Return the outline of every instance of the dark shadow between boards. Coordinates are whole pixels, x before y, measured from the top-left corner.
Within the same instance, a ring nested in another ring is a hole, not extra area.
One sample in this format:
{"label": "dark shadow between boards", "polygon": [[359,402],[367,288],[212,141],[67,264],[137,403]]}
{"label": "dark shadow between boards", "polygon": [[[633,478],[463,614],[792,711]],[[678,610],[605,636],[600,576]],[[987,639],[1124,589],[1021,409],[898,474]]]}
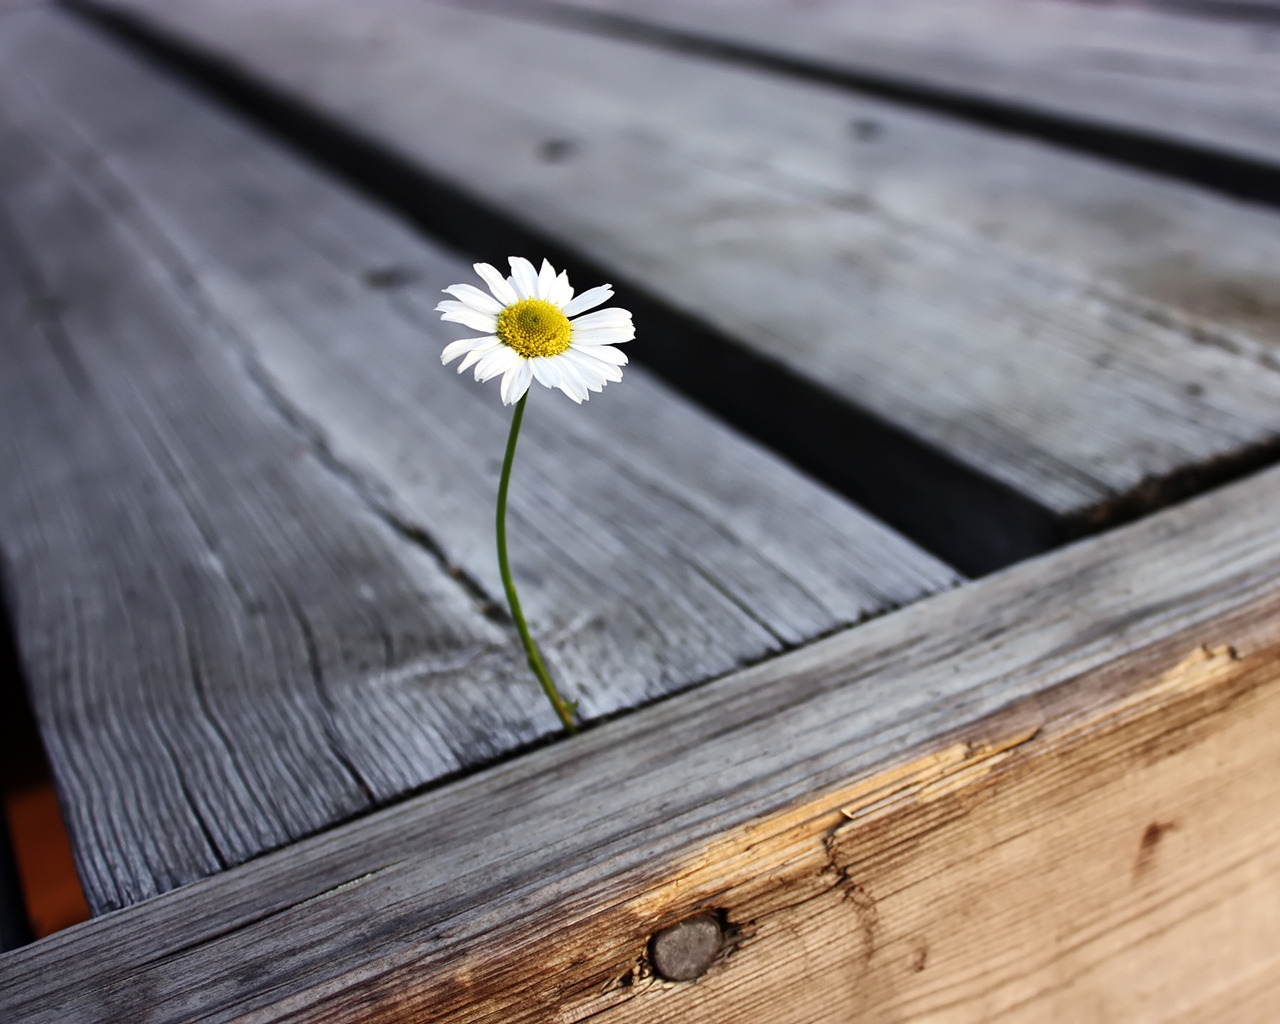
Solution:
{"label": "dark shadow between boards", "polygon": [[[48,778],[47,764],[34,719],[29,706],[13,636],[12,621],[6,605],[0,600],[0,794],[6,807],[12,793],[38,784]],[[19,875],[5,806],[0,808],[0,953],[31,942],[33,936]],[[4,596],[2,566],[0,566],[0,598]]]}

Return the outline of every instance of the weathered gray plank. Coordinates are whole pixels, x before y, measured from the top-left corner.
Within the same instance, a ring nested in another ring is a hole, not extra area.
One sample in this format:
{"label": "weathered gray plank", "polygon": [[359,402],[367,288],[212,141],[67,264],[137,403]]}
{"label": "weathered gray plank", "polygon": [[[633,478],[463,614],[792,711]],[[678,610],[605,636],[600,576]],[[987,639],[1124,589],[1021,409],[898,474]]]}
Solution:
{"label": "weathered gray plank", "polygon": [[[23,664],[64,798],[92,906],[99,910],[131,902],[280,844],[555,730],[556,720],[515,656],[511,629],[485,616],[500,588],[492,552],[492,503],[507,417],[493,393],[440,368],[437,354],[454,333],[430,311],[442,289],[470,269],[61,13],[13,16],[0,43],[5,328],[12,370],[6,373],[1,542]],[[543,392],[532,401],[512,494],[513,561],[531,623],[562,686],[591,719],[679,690],[956,582],[951,570],[635,371],[582,410]]]}
{"label": "weathered gray plank", "polygon": [[[1276,608],[1280,601],[1279,471],[1270,473],[927,601],[456,783],[143,905],[73,929],[1,960],[0,1011],[15,1020],[71,1022],[141,1017],[147,1020],[579,1020],[639,997],[635,1019],[750,1019],[750,1015],[679,1016],[703,986],[626,985],[649,932],[701,906],[724,907],[737,925],[742,880],[768,888],[752,867],[788,849],[815,870],[808,882],[775,891],[778,900],[828,894],[844,925],[845,948],[876,923],[871,894],[886,900],[895,851],[935,836],[979,807],[999,806],[1008,789],[1000,780],[956,804],[942,800],[928,829],[862,834],[858,843],[878,854],[844,877],[833,860],[858,825],[841,829],[843,807],[868,804],[881,777],[887,793],[960,739],[962,751],[1002,750],[1044,726],[1048,780],[1062,773],[1067,740],[1099,713],[1188,700],[1206,723],[1162,736],[1157,716],[1134,741],[1135,773],[1195,744],[1225,708],[1247,717],[1249,686],[1276,693]],[[1028,998],[1027,974],[1050,994],[1066,989],[1061,974],[1044,980],[1024,956],[1010,955],[957,989],[927,990],[912,1010],[948,1008],[960,1020],[990,1019],[994,988],[1004,1004]],[[816,985],[836,1001],[806,1019],[849,1019],[867,977],[914,977],[910,962],[867,957],[795,981],[795,998]],[[770,980],[745,948],[709,990],[731,1000]],[[1227,849],[1223,875],[1266,905],[1275,896],[1274,875],[1236,871]],[[1065,922],[1061,946],[1076,950],[1098,942],[1099,920],[1087,914]],[[935,924],[963,948],[968,918],[962,912],[948,922],[883,920],[886,929]],[[1038,851],[1042,876],[1077,843]],[[1184,894],[1197,880],[1156,874],[1161,889]],[[1111,840],[1128,863],[1140,836],[1127,833]],[[1101,957],[1070,968],[1086,990]],[[1200,845],[1214,840],[1196,821],[1179,825]],[[803,950],[805,921],[781,929]],[[1276,832],[1265,814],[1253,833],[1273,840]],[[798,963],[827,962],[815,946]],[[1025,820],[1041,819],[1036,805],[1021,806]]]}
{"label": "weathered gray plank", "polygon": [[[1156,505],[1233,462],[1261,459],[1278,441],[1280,378],[1256,364],[1274,365],[1280,322],[1273,299],[1280,216],[1130,171],[845,94],[587,34],[409,0],[373,0],[362,5],[118,0],[126,8],[337,117],[544,234],[578,251],[811,382],[1006,487],[1078,530]],[[960,565],[992,565],[1002,537],[984,537],[988,548]]]}
{"label": "weathered gray plank", "polygon": [[1105,126],[1280,167],[1280,28],[1273,18],[1235,21],[1206,19],[1215,4],[1190,2],[1161,11],[1140,5],[1072,3],[1039,0],[913,0],[903,3],[849,2],[812,4],[775,0],[699,0],[694,4],[671,0],[570,0],[567,4],[504,0],[511,5],[553,11],[561,7],[618,15],[681,32],[812,62],[817,67],[873,76],[885,82],[919,85],[1060,117],[1079,124]]}
{"label": "weathered gray plank", "polygon": [[[928,117],[908,117],[894,104],[863,102],[850,106],[848,128],[856,145],[833,147],[829,119],[812,115],[788,134],[788,162],[833,188],[851,184],[870,204],[886,208],[900,218],[954,226],[1052,264],[1065,273],[1086,278],[1118,300],[1137,301],[1145,315],[1158,318],[1172,312],[1189,317],[1184,325],[1208,342],[1235,348],[1275,364],[1280,338],[1280,220],[1261,207],[1230,202],[1142,174],[1119,171],[1099,161],[1072,158],[1040,145],[1014,145]],[[815,47],[834,38],[824,19],[839,19],[853,28],[863,23],[858,5],[791,8],[758,37],[775,43],[800,34]],[[722,36],[745,36],[755,12],[768,9],[768,2],[734,6],[735,18],[718,8],[714,20],[707,13],[711,3],[627,6],[633,13],[662,20],[684,18],[715,26]],[[944,5],[942,10],[927,4],[919,23],[938,13],[948,39],[966,5]],[[1062,3],[1015,0],[1015,23],[1067,5]],[[910,4],[866,5],[869,18],[902,17],[914,7]],[[1115,11],[1086,3],[1085,14],[1107,20]],[[745,111],[735,111],[733,122],[761,134]],[[583,0],[609,10],[613,0]],[[1280,34],[1271,48],[1280,53]]]}
{"label": "weathered gray plank", "polygon": [[[97,910],[134,902],[322,827],[391,794],[378,775],[383,746],[407,746],[425,779],[465,764],[466,733],[482,744],[471,718],[444,726],[432,722],[431,707],[401,709],[366,692],[359,679],[417,658],[439,660],[441,691],[450,688],[448,661],[497,660],[511,673],[506,639],[444,570],[400,538],[329,472],[248,383],[221,331],[166,275],[177,270],[109,213],[111,200],[39,151],[16,129],[6,105],[3,165],[6,361],[3,526],[7,595],[35,708],[61,790],[87,896]],[[511,720],[531,717],[534,701],[511,701]],[[429,660],[415,675],[424,692],[435,682]]]}

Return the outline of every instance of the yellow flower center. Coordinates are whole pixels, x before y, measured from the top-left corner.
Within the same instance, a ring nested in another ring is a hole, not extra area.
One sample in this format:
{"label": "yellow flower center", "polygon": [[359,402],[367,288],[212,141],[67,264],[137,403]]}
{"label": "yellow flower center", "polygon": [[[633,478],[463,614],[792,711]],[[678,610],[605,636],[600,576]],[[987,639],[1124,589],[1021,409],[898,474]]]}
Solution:
{"label": "yellow flower center", "polygon": [[570,347],[572,329],[570,322],[559,307],[547,301],[528,297],[505,308],[497,316],[496,335],[502,342],[526,358],[546,357],[562,353]]}

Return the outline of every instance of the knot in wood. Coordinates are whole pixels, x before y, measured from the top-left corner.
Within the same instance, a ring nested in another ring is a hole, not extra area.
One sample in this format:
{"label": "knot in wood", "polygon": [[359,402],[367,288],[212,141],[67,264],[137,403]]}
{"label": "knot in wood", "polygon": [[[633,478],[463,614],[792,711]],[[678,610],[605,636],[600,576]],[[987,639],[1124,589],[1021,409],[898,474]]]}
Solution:
{"label": "knot in wood", "polygon": [[676,981],[691,980],[700,976],[709,968],[721,949],[724,937],[720,923],[714,915],[702,914],[688,919],[654,934],[650,944],[650,959],[656,973],[665,980]]}

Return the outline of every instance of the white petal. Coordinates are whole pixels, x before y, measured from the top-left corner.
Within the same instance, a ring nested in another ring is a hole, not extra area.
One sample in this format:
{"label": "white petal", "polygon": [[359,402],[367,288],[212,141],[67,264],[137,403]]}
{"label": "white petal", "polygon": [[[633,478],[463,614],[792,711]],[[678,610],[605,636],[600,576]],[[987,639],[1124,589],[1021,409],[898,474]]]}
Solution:
{"label": "white petal", "polygon": [[[463,308],[444,310],[440,319],[446,321],[460,323],[472,329],[490,333],[495,332],[497,325],[497,321],[494,315],[477,311],[460,303],[456,303]],[[442,302],[442,306],[447,304]]]}
{"label": "white petal", "polygon": [[632,314],[627,310],[616,307],[612,307],[585,314],[572,322],[575,329],[592,329],[602,327],[632,327]]}
{"label": "white petal", "polygon": [[627,327],[601,327],[582,329],[573,329],[571,335],[572,343],[577,344],[598,346],[624,344],[635,338],[635,330],[633,326]]}
{"label": "white petal", "polygon": [[573,296],[573,290],[569,283],[567,272],[562,271],[557,278],[551,290],[548,300],[563,309],[571,300]]}
{"label": "white petal", "polygon": [[494,314],[479,310],[470,304],[455,300],[443,300],[436,305],[435,310],[442,313],[468,313],[487,317],[492,322],[496,323],[496,314]]}
{"label": "white petal", "polygon": [[471,285],[465,284],[456,284],[443,290],[448,294],[454,295],[458,300],[481,312],[496,315],[504,308],[503,304],[489,294]]}
{"label": "white petal", "polygon": [[501,341],[495,337],[475,339],[485,344],[478,345],[468,352],[457,368],[457,372],[461,373],[480,359],[502,345]]}
{"label": "white petal", "polygon": [[521,299],[538,298],[538,275],[530,261],[522,257],[508,257],[512,272],[511,282],[516,292]]}
{"label": "white petal", "polygon": [[483,382],[504,373],[522,358],[514,350],[507,346],[501,345],[481,358],[476,366],[475,380]]}
{"label": "white petal", "polygon": [[587,290],[565,304],[562,309],[566,316],[571,317],[591,309],[612,298],[613,292],[611,285],[605,284]]}
{"label": "white petal", "polygon": [[560,381],[560,375],[556,367],[558,357],[544,357],[528,360],[535,378],[547,388],[558,388]]}
{"label": "white petal", "polygon": [[600,334],[592,334],[585,336],[576,336],[571,343],[580,348],[592,348],[616,346],[626,344],[630,339],[624,334],[609,334],[601,332]]}
{"label": "white petal", "polygon": [[571,364],[588,387],[593,391],[600,392],[607,382],[621,380],[621,370],[615,367],[595,361],[571,350],[563,354],[570,359]]}
{"label": "white petal", "polygon": [[589,400],[591,392],[600,392],[604,386],[604,382],[593,373],[589,372],[583,372],[580,368],[574,367],[578,374],[577,380],[580,385],[580,393],[583,400]]}
{"label": "white petal", "polygon": [[590,356],[604,362],[618,366],[625,366],[629,361],[627,355],[616,348],[606,345],[600,345],[580,342],[578,339],[574,339],[570,350]]}
{"label": "white petal", "polygon": [[479,345],[483,345],[488,341],[484,338],[468,338],[455,341],[446,346],[441,355],[442,364],[446,365],[454,359],[466,353],[470,352]]}
{"label": "white petal", "polygon": [[519,400],[528,390],[533,378],[533,374],[532,367],[529,360],[524,360],[521,365],[519,370],[520,376],[517,380],[513,392],[513,401]]}
{"label": "white petal", "polygon": [[502,381],[501,395],[504,405],[514,404],[527,392],[533,375],[528,359],[522,359],[517,365],[507,372]]}
{"label": "white petal", "polygon": [[617,382],[622,379],[623,372],[621,367],[613,364],[602,362],[580,352],[573,352],[574,364],[581,375],[589,381],[597,378],[603,381]]}
{"label": "white petal", "polygon": [[556,272],[550,263],[544,258],[538,277],[538,297],[544,300],[549,300],[556,281]]}
{"label": "white petal", "polygon": [[560,378],[559,389],[578,404],[589,398],[589,389],[581,374],[571,362],[564,358],[562,354],[557,360],[556,369]]}
{"label": "white petal", "polygon": [[472,267],[486,283],[497,300],[504,306],[513,304],[520,299],[514,289],[504,275],[494,267],[486,263],[476,263]]}

